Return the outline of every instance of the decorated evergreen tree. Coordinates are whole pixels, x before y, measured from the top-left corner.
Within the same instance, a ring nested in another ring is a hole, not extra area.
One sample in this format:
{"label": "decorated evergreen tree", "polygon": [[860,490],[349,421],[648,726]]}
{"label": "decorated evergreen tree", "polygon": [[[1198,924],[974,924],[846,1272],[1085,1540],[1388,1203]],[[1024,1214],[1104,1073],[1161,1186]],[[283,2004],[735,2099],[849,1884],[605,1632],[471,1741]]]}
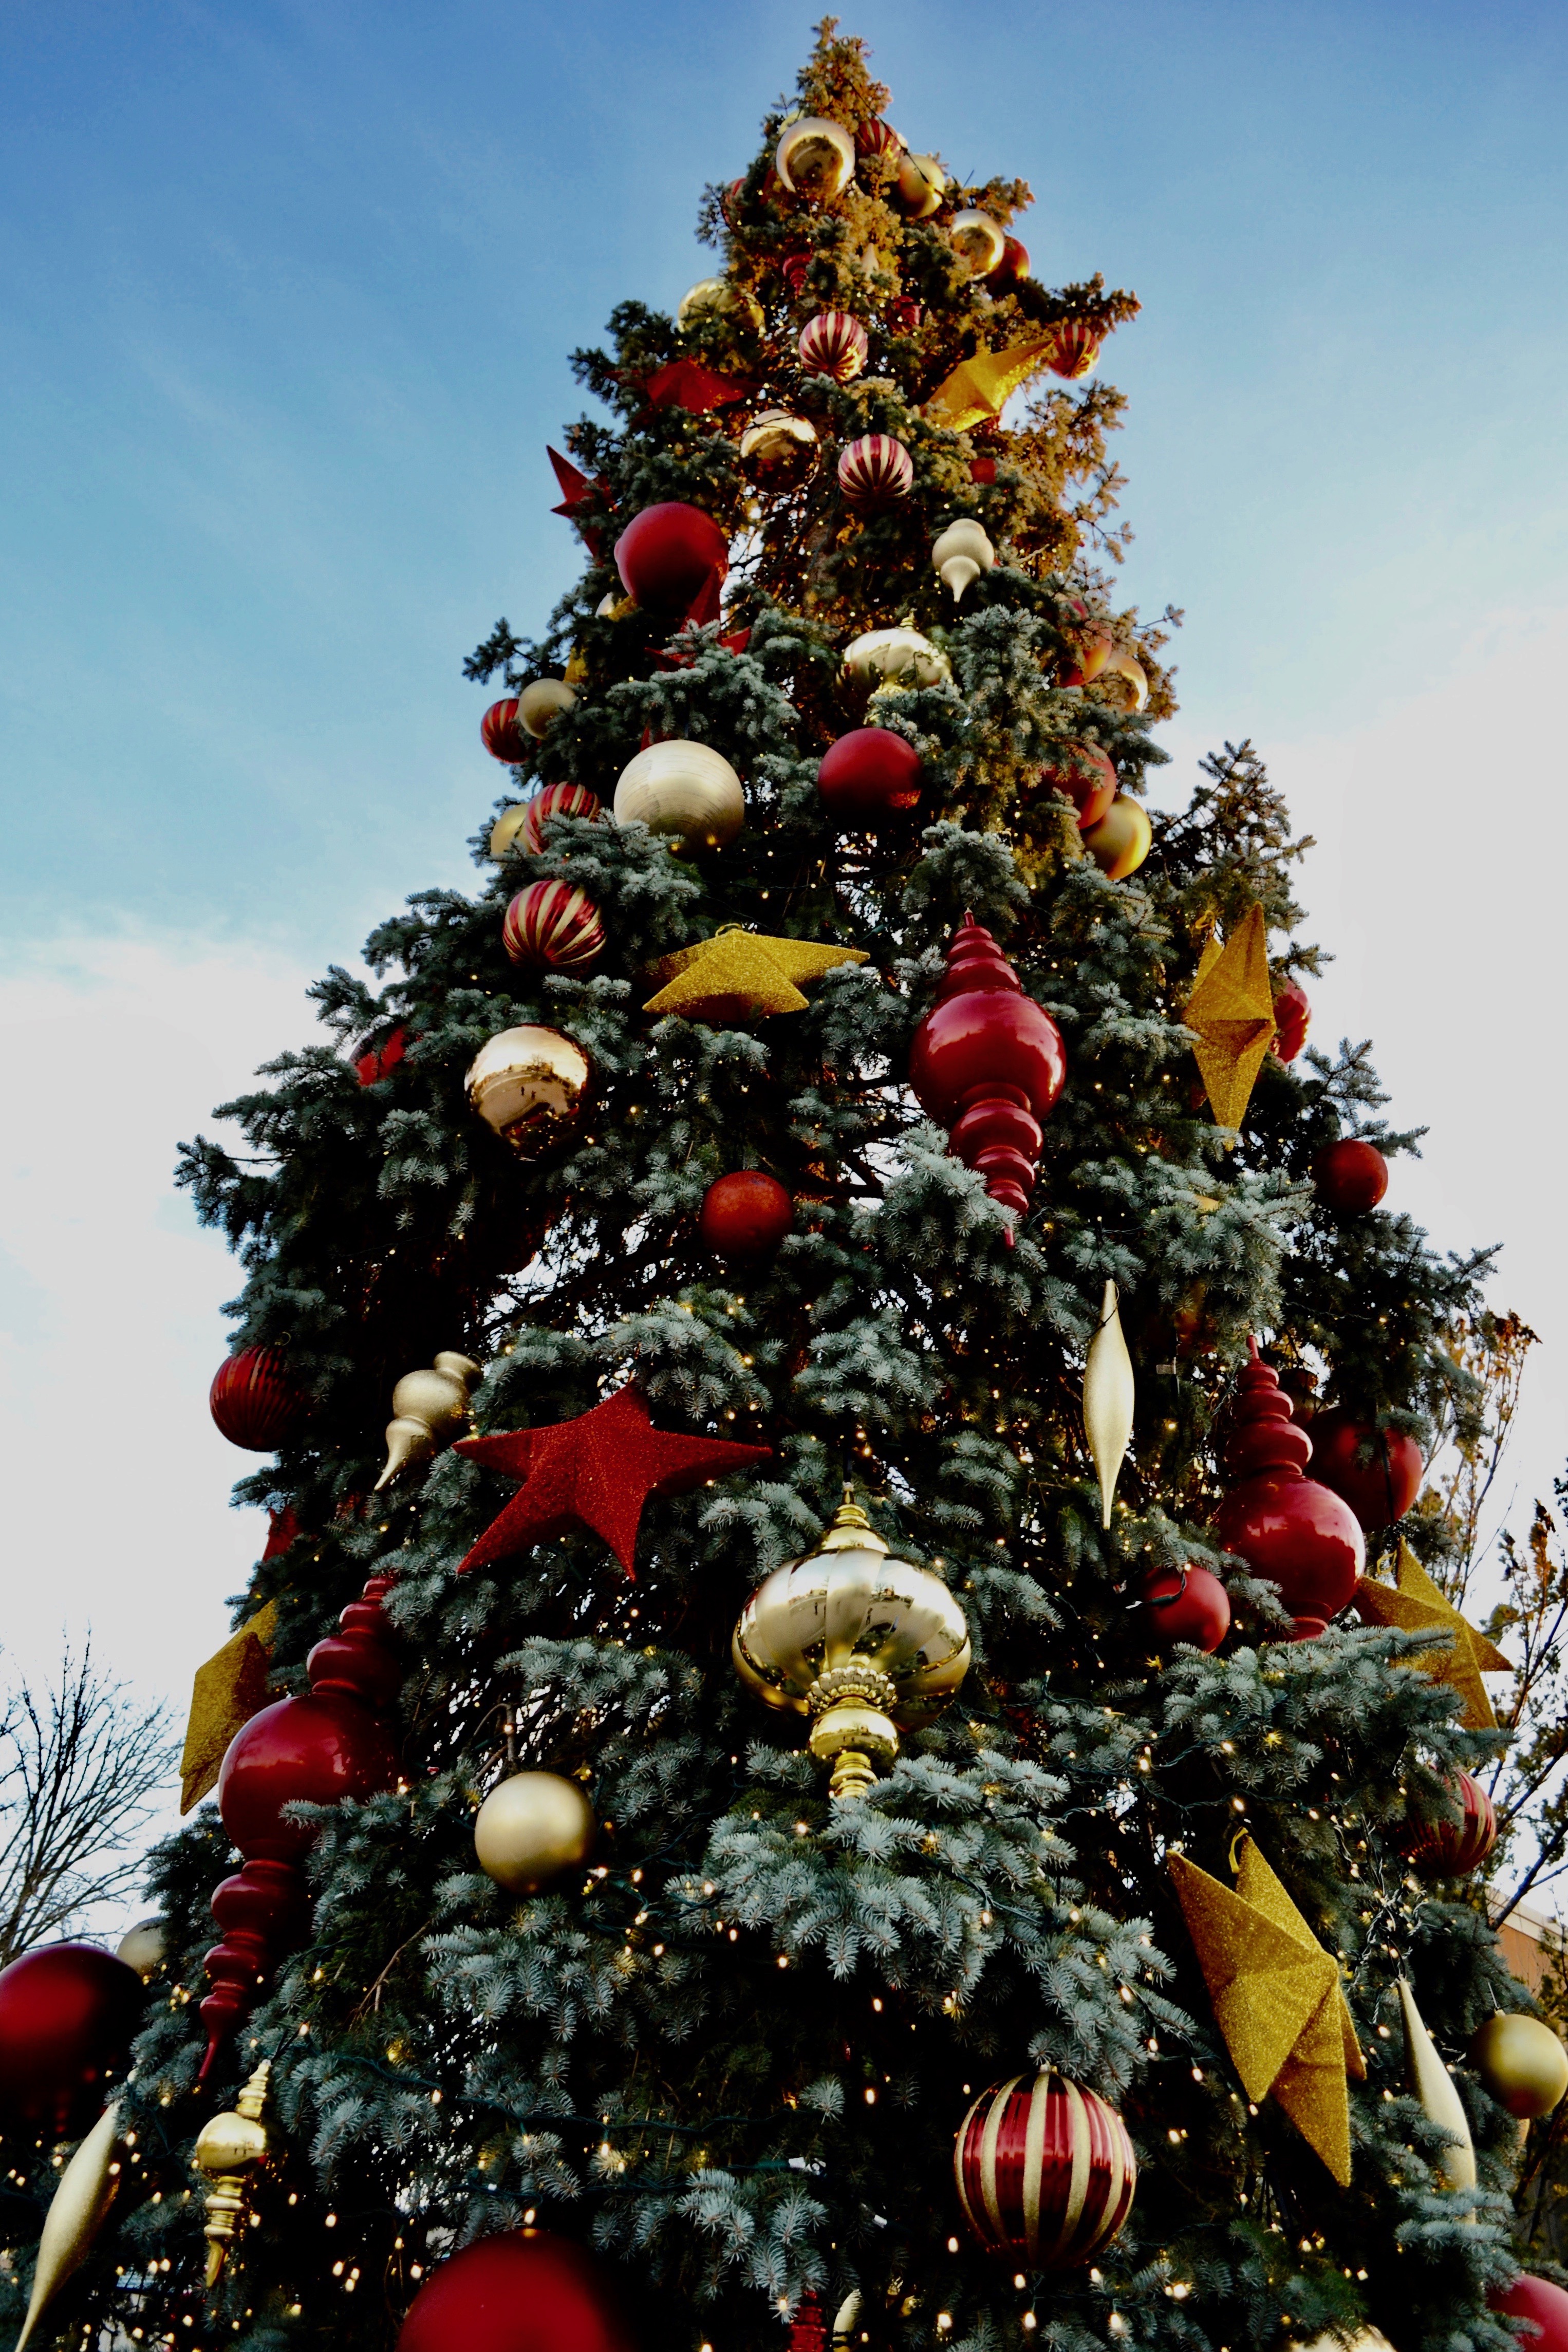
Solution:
{"label": "decorated evergreen tree", "polygon": [[[1142,796],[1173,696],[1156,628],[1113,601],[1116,394],[1094,371],[1136,301],[1099,281],[1047,292],[1012,232],[1024,184],[960,185],[888,128],[888,95],[831,23],[747,172],[703,207],[721,268],[669,317],[628,302],[576,370],[596,404],[555,466],[586,567],[537,642],[500,623],[468,670],[505,688],[484,726],[512,787],[476,837],[477,892],[424,892],[367,944],[378,990],[334,969],[315,991],[332,1042],[279,1059],[232,1115],[252,1148],[188,1147],[184,1178],[246,1268],[219,1424],[273,1458],[238,1490],[273,1513],[273,1537],[192,1708],[186,1829],[156,1857],[163,1933],[136,1950],[150,1984],[130,2075],[72,2167],[79,2219],[44,2240],[36,2341],[496,2351],[861,2346],[1257,2347],[1373,2325],[1395,2343],[1503,2352],[1515,2116],[1471,2041],[1493,2011],[1526,2008],[1466,1886],[1488,1826],[1464,1770],[1497,1752],[1481,1678],[1496,1660],[1428,1580],[1448,1538],[1414,1502],[1423,1441],[1473,1408],[1447,1339],[1486,1264],[1441,1258],[1381,1188],[1415,1138],[1388,1130],[1365,1050],[1308,1051],[1289,819],[1250,745],[1224,751],[1180,814],[1149,820]],[[0,2079],[16,2211],[48,2200],[55,2131],[88,2129],[124,2024],[110,1997],[31,2094],[0,1981]]]}

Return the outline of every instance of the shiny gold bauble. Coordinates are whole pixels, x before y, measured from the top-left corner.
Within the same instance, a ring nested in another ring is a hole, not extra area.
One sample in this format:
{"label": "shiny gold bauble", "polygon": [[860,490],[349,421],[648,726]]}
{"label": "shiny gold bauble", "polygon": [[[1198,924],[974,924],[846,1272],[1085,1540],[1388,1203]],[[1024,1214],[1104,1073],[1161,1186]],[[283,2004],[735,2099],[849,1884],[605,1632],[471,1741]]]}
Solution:
{"label": "shiny gold bauble", "polygon": [[228,2110],[209,2119],[199,2133],[194,2151],[195,2163],[204,2171],[214,2176],[239,2171],[264,2161],[270,2147],[268,2127],[260,2119]]}
{"label": "shiny gold bauble", "polygon": [[387,1460],[374,1491],[382,1491],[407,1465],[430,1459],[457,1432],[468,1416],[469,1383],[479,1375],[480,1365],[456,1351],[440,1351],[430,1369],[420,1369],[403,1376],[394,1389],[392,1400],[394,1418],[386,1426]]}
{"label": "shiny gold bauble", "polygon": [[618,778],[612,812],[618,825],[640,821],[656,834],[670,836],[679,854],[689,856],[702,850],[722,848],[739,834],[745,816],[742,782],[730,763],[709,746],[683,739],[653,743],[636,754]]}
{"label": "shiny gold bauble", "polygon": [[952,246],[978,277],[986,277],[1003,261],[1006,236],[1001,226],[986,213],[975,208],[966,208],[955,214],[948,229]]}
{"label": "shiny gold bauble", "polygon": [[772,488],[789,487],[805,478],[816,461],[819,445],[816,427],[810,420],[776,408],[761,413],[742,435],[739,456],[753,478]]}
{"label": "shiny gold bauble", "polygon": [[146,1981],[163,1965],[166,1955],[166,1931],[163,1917],[152,1916],[135,1923],[121,1938],[116,1948],[116,1957],[132,1969]]}
{"label": "shiny gold bauble", "polygon": [[553,719],[574,706],[576,696],[573,688],[563,679],[543,678],[532,681],[522,688],[518,697],[518,720],[531,738],[541,740]]}
{"label": "shiny gold bauble", "polygon": [[567,1871],[583,1865],[592,1850],[598,1829],[591,1805],[577,1783],[544,1770],[525,1770],[500,1781],[480,1807],[474,1826],[475,1852],[480,1866],[494,1881],[512,1893],[532,1893]]}
{"label": "shiny gold bauble", "polygon": [[1488,2094],[1515,2117],[1523,2120],[1543,2116],[1554,2110],[1568,2090],[1568,2053],[1559,2036],[1541,2020],[1520,2013],[1499,2014],[1486,2021],[1471,2042],[1469,2054]]}
{"label": "shiny gold bauble", "polygon": [[846,647],[843,661],[846,682],[853,693],[866,696],[883,687],[926,687],[940,683],[952,674],[947,656],[918,631],[905,627],[889,627],[865,633]]}
{"label": "shiny gold bauble", "polygon": [[1142,803],[1131,795],[1118,794],[1103,818],[1081,833],[1082,844],[1110,879],[1124,879],[1140,867],[1147,856],[1152,843],[1152,823]]}
{"label": "shiny gold bauble", "polygon": [[853,135],[841,125],[826,118],[806,117],[786,126],[778,142],[774,159],[776,170],[785,187],[813,202],[826,203],[842,194],[854,174],[856,153]]}
{"label": "shiny gold bauble", "polygon": [[834,1768],[829,1790],[837,1799],[859,1796],[898,1753],[900,1732],[933,1721],[961,1684],[971,1660],[963,1611],[941,1576],[892,1555],[848,1496],[814,1550],[777,1569],[752,1593],[732,1636],[732,1659],[740,1677],[767,1706],[813,1717],[810,1752]]}
{"label": "shiny gold bauble", "polygon": [[509,805],[496,820],[491,828],[487,846],[489,858],[500,860],[515,843],[523,824],[531,803],[526,802]]}
{"label": "shiny gold bauble", "polygon": [[711,277],[697,282],[686,293],[678,308],[677,326],[683,334],[706,320],[722,319],[760,331],[765,322],[763,310],[750,291],[721,277]]}
{"label": "shiny gold bauble", "polygon": [[915,220],[929,218],[939,209],[947,186],[947,176],[934,157],[906,152],[899,158],[893,193],[903,212]]}
{"label": "shiny gold bauble", "polygon": [[581,1113],[588,1084],[589,1064],[580,1045],[554,1030],[539,1024],[521,1024],[500,1033],[483,1046],[466,1075],[466,1087],[472,1108],[521,1158],[539,1157],[565,1135]]}

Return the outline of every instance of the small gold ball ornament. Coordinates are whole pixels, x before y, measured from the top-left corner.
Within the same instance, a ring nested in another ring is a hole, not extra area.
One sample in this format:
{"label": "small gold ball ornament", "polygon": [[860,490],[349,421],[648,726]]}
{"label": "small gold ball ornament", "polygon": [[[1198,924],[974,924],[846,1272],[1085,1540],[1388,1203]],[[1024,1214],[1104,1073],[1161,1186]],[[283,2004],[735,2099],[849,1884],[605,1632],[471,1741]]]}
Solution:
{"label": "small gold ball ornament", "polygon": [[750,291],[721,277],[711,277],[695,283],[683,297],[678,309],[677,326],[683,334],[705,320],[720,318],[760,331],[765,323],[763,310]]}
{"label": "small gold ball ornament", "polygon": [[770,488],[789,488],[805,479],[816,464],[819,445],[817,432],[812,421],[778,408],[762,412],[741,436],[740,457],[753,478]]}
{"label": "small gold ball ornament", "polygon": [[908,688],[935,686],[951,676],[951,667],[946,655],[921,634],[909,627],[889,627],[865,633],[849,643],[843,656],[845,680],[851,692],[863,698],[885,687]]}
{"label": "small gold ball ornament", "polygon": [[498,862],[515,843],[523,824],[531,803],[526,802],[508,805],[493,824],[488,841],[488,856]]}
{"label": "small gold ball ornament", "polygon": [[1487,2092],[1512,2116],[1523,2121],[1552,2112],[1568,2090],[1568,2053],[1559,2036],[1541,2020],[1521,2013],[1499,2013],[1485,2021],[1471,2042],[1469,2054]]}
{"label": "small gold ball ornament", "polygon": [[814,203],[828,203],[843,193],[853,176],[856,158],[854,138],[842,125],[825,118],[806,117],[786,126],[775,148],[775,167],[786,188]]}
{"label": "small gold ball ornament", "polygon": [[671,845],[683,856],[722,848],[737,835],[744,820],[744,799],[741,780],[731,764],[707,744],[674,739],[648,745],[631,759],[617,782],[612,810],[617,825],[641,822],[656,834],[671,836]]}
{"label": "small gold ball ornament", "polygon": [[598,1828],[591,1804],[577,1784],[552,1772],[535,1769],[519,1772],[501,1781],[486,1799],[475,1820],[474,1843],[479,1865],[498,1884],[514,1894],[533,1893],[568,1870],[582,1866],[592,1851]]}
{"label": "small gold ball ornament", "polygon": [[1001,226],[986,213],[976,208],[964,208],[954,215],[949,229],[952,246],[977,277],[987,277],[1003,261],[1006,236]]}
{"label": "small gold ball ornament", "polygon": [[555,717],[575,706],[576,693],[563,679],[543,678],[532,681],[522,688],[518,697],[518,720],[533,740],[542,740]]}
{"label": "small gold ball ornament", "polygon": [[540,1024],[521,1024],[498,1034],[483,1046],[467,1073],[465,1083],[472,1108],[521,1159],[538,1158],[562,1139],[580,1115],[588,1086],[589,1064],[581,1047],[560,1033]]}
{"label": "small gold ball ornament", "polygon": [[906,152],[900,157],[892,194],[907,216],[918,220],[931,217],[939,210],[947,187],[947,175],[934,157]]}

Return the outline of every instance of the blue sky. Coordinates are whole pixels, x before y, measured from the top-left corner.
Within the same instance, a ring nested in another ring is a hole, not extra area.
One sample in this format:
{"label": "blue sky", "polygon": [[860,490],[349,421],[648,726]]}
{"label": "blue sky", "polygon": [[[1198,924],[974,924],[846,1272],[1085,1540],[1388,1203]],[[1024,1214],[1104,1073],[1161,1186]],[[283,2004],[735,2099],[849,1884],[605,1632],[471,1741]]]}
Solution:
{"label": "blue sky", "polygon": [[[62,1613],[96,1617],[139,1675],[179,1691],[257,1546],[224,1502],[239,1461],[205,1425],[231,1269],[167,1189],[173,1147],[268,1048],[304,1034],[303,982],[415,887],[468,876],[464,843],[497,788],[460,659],[500,614],[535,625],[575,565],[543,454],[579,404],[565,359],[627,294],[669,306],[709,265],[691,235],[700,184],[734,175],[809,44],[809,8],[522,5],[101,5],[16,0],[0,13],[0,1014],[17,1113],[0,1155],[0,1401],[26,1526],[68,1559],[31,1605],[40,1644]],[[1563,1455],[1568,1281],[1559,1270],[1561,1104],[1553,1087],[1564,762],[1558,714],[1568,642],[1565,257],[1568,15],[1543,5],[1048,5],[986,12],[875,0],[844,20],[869,37],[900,129],[965,173],[1017,172],[1036,191],[1023,232],[1044,279],[1104,273],[1144,299],[1108,364],[1133,403],[1122,445],[1131,595],[1185,608],[1169,794],[1184,795],[1197,752],[1227,735],[1258,741],[1321,845],[1306,874],[1315,929],[1342,957],[1320,994],[1319,1034],[1373,1034],[1402,1117],[1434,1120],[1428,1160],[1400,1181],[1442,1242],[1506,1241],[1506,1291],[1549,1339],[1521,1476],[1537,1486]],[[58,1480],[72,1474],[58,1404],[89,1360],[137,1390],[137,1411],[103,1416],[98,1465],[124,1508],[110,1568],[101,1526],[60,1533]],[[159,1577],[176,1603],[152,1641],[138,1615],[138,1573]]]}

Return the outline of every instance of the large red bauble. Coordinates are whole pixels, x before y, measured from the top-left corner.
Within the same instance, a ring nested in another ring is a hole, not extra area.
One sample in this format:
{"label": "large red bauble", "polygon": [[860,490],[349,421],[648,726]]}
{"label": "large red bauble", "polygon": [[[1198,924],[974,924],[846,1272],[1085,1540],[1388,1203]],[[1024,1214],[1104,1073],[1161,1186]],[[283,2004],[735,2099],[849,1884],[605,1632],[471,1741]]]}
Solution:
{"label": "large red bauble", "polygon": [[1244,1559],[1256,1577],[1277,1584],[1284,1605],[1296,1620],[1296,1639],[1313,1638],[1351,1599],[1364,1567],[1365,1550],[1362,1528],[1349,1505],[1325,1486],[1302,1475],[1313,1454],[1312,1439],[1292,1420],[1290,1404],[1271,1368],[1261,1362],[1253,1341],[1251,1360],[1240,1375],[1238,1404],[1226,1457],[1227,1468],[1237,1481],[1215,1515],[1215,1543]]}
{"label": "large red bauble", "polygon": [[1067,2269],[1089,2262],[1117,2235],[1131,2210],[1138,2173],[1131,2141],[1121,2116],[1097,2095],[1047,2069],[1032,2081],[1025,2075],[982,2094],[968,2110],[954,2144],[953,2166],[960,2202],[971,2229],[981,2242],[1011,2258],[1048,2270]]}
{"label": "large red bauble", "polygon": [[397,2338],[397,2352],[632,2352],[633,2340],[598,2263],[581,2246],[548,2233],[526,2231],[487,2238],[443,2262],[425,2282],[407,2313]]}
{"label": "large red bauble", "polygon": [[1519,2336],[1521,2352],[1568,2352],[1568,2293],[1557,2284],[1531,2274],[1524,2274],[1507,2290],[1494,2290],[1488,2295],[1489,2307],[1500,2316],[1533,2322],[1542,2331],[1539,2336]]}
{"label": "large red bauble", "polygon": [[481,719],[481,738],[485,748],[495,759],[515,765],[530,757],[533,745],[519,718],[519,697],[507,696],[489,706]]}
{"label": "large red bauble", "polygon": [[1273,999],[1273,1013],[1277,1033],[1271,1048],[1280,1062],[1288,1064],[1295,1059],[1304,1045],[1310,1026],[1311,1008],[1305,992],[1295,979],[1288,979]]}
{"label": "large red bauble", "polygon": [[392,1787],[396,1780],[396,1757],[386,1727],[369,1709],[345,1692],[325,1691],[280,1700],[253,1716],[230,1742],[220,1770],[217,1796],[225,1830],[247,1860],[298,1862],[310,1849],[318,1832],[314,1824],[285,1819],[281,1808],[296,1799],[325,1807],[346,1798],[363,1800]]}
{"label": "large red bauble", "polygon": [[228,1357],[215,1375],[209,1393],[209,1409],[219,1432],[231,1443],[249,1450],[268,1453],[286,1441],[302,1420],[308,1401],[289,1376],[283,1357],[271,1347],[253,1347]]}
{"label": "large red bauble", "polygon": [[837,740],[818,766],[817,788],[825,807],[837,821],[847,825],[874,827],[884,816],[914,809],[921,798],[922,773],[921,756],[908,739],[889,729],[874,726],[855,730]]}
{"label": "large red bauble", "polygon": [[633,519],[615,544],[615,560],[626,592],[642,608],[654,613],[686,613],[701,603],[711,602],[712,611],[702,617],[717,616],[719,587],[728,572],[729,546],[725,533],[710,516],[684,501],[666,501],[645,509]]}
{"label": "large red bauble", "polygon": [[1208,1654],[1216,1649],[1229,1629],[1232,1612],[1228,1595],[1221,1580],[1201,1566],[1189,1564],[1184,1569],[1158,1568],[1143,1578],[1140,1596],[1148,1612],[1148,1622],[1155,1643],[1161,1647],[1179,1643],[1190,1643]]}
{"label": "large red bauble", "polygon": [[1387,1189],[1389,1169],[1383,1154],[1373,1144],[1361,1139],[1342,1139],[1316,1155],[1311,1173],[1320,1198],[1330,1210],[1345,1214],[1365,1213],[1379,1204]]}
{"label": "large red bauble", "polygon": [[5,2129],[61,2138],[80,2137],[101,2110],[106,2074],[121,2067],[143,2007],[144,1987],[135,1970],[100,1948],[69,1941],[28,1952],[0,1971],[0,2121]]}
{"label": "large red bauble", "polygon": [[1389,1525],[1405,1516],[1415,1501],[1425,1467],[1420,1450],[1413,1437],[1400,1432],[1377,1430],[1373,1424],[1355,1420],[1343,1407],[1335,1407],[1314,1415],[1312,1425],[1313,1468],[1318,1480],[1349,1503],[1363,1528],[1370,1530]]}
{"label": "large red bauble", "polygon": [[720,1256],[728,1259],[756,1259],[771,1255],[793,1227],[793,1198],[782,1183],[762,1170],[734,1171],[712,1182],[705,1194],[698,1228],[703,1244]]}
{"label": "large red bauble", "polygon": [[1497,1837],[1496,1811],[1489,1793],[1470,1775],[1460,1769],[1447,1784],[1450,1797],[1458,1809],[1457,1816],[1451,1811],[1429,1825],[1415,1829],[1402,1850],[1419,1876],[1434,1880],[1465,1877],[1480,1866],[1491,1851]]}
{"label": "large red bauble", "polygon": [[1117,772],[1107,753],[1097,745],[1076,741],[1063,746],[1059,759],[1042,771],[1043,780],[1073,803],[1081,830],[1098,824],[1108,813],[1120,790]]}

